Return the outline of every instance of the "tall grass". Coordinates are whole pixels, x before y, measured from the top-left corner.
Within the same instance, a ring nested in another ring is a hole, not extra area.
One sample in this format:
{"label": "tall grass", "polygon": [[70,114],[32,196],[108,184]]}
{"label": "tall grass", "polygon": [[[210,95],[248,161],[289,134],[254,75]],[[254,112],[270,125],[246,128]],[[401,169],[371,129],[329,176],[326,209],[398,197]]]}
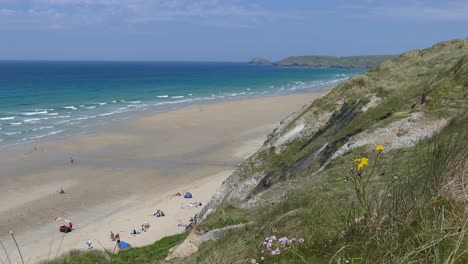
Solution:
{"label": "tall grass", "polygon": [[[445,191],[450,178],[460,177],[458,164],[465,163],[468,152],[468,116],[451,122],[448,126],[432,137],[419,143],[414,148],[384,152],[381,163],[375,169],[374,175],[367,185],[368,199],[372,204],[367,214],[373,216],[367,221],[362,221],[365,211],[360,204],[352,184],[343,181],[351,166],[355,166],[352,156],[357,153],[350,153],[335,161],[313,179],[303,179],[294,187],[286,185],[278,189],[287,194],[283,202],[252,210],[233,209],[225,210],[222,216],[214,214],[211,220],[210,226],[216,226],[213,221],[221,219],[225,222],[235,221],[240,215],[247,216],[245,220],[255,223],[244,230],[229,232],[221,241],[204,243],[196,261],[200,263],[248,263],[252,259],[258,260],[259,246],[264,238],[271,235],[303,237],[306,242],[292,251],[276,256],[269,256],[263,263],[468,263],[468,225],[465,215],[465,204],[452,193]],[[360,157],[367,151],[358,149]]]}
{"label": "tall grass", "polygon": [[59,257],[42,262],[42,264],[97,264],[95,263],[104,264],[127,264],[131,263],[135,264],[152,263],[156,263],[164,259],[168,254],[169,249],[184,240],[187,235],[188,234],[184,233],[182,234],[166,237],[148,246],[138,248],[134,248],[116,253],[114,252],[95,250],[73,250]]}

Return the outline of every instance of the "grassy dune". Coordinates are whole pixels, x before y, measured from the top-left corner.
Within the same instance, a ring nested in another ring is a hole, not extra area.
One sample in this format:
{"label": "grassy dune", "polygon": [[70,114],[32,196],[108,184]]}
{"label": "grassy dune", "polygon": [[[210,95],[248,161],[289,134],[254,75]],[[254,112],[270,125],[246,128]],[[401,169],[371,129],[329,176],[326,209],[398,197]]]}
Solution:
{"label": "grassy dune", "polygon": [[[198,227],[198,232],[204,232],[241,223],[251,223],[243,228],[226,232],[220,239],[204,242],[197,253],[174,263],[426,263],[468,263],[468,214],[466,180],[468,171],[468,39],[440,43],[429,49],[408,52],[392,60],[381,63],[366,73],[353,77],[289,118],[269,136],[269,140],[256,154],[243,163],[225,184],[232,189],[215,209]],[[49,263],[160,263],[170,245],[176,244],[185,237],[181,235],[164,239],[148,247],[119,253],[113,257],[107,253],[88,252],[64,256]],[[282,144],[275,143],[302,124],[303,128],[299,134]],[[384,138],[387,132],[396,127],[398,131],[393,139]],[[409,136],[418,132],[428,136],[423,139]],[[233,192],[246,194],[243,196],[229,195]],[[375,150],[382,143],[384,151]],[[254,186],[243,183],[258,181]],[[405,130],[401,123],[407,124],[410,128]],[[444,127],[430,126],[444,123]],[[355,144],[359,139],[365,144]]]}

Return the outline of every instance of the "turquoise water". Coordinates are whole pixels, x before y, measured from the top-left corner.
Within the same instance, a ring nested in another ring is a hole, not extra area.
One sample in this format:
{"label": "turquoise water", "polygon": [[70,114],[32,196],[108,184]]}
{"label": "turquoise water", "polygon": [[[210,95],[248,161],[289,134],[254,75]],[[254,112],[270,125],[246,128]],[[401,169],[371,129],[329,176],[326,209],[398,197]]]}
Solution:
{"label": "turquoise water", "polygon": [[109,118],[117,118],[125,113],[140,111],[162,111],[170,107],[181,107],[191,104],[258,96],[278,95],[292,93],[321,91],[325,88],[340,82],[363,71],[358,70],[332,69],[282,68],[251,65],[243,63],[197,62],[24,62],[2,61],[0,65],[0,146],[4,146],[37,140],[52,135],[64,133],[73,133],[76,129],[99,123]]}

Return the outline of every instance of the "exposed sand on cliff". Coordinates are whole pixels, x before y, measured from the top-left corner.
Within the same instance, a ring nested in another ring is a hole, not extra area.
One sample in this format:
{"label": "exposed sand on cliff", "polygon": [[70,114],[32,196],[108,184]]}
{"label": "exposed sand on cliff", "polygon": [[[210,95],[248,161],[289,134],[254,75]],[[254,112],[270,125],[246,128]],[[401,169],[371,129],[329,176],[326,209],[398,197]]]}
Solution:
{"label": "exposed sand on cliff", "polygon": [[[199,201],[205,204],[222,182],[245,158],[254,153],[281,120],[318,96],[318,94],[300,94],[262,98],[195,106],[165,113],[147,114],[133,119],[111,122],[90,133],[68,138],[37,142],[38,149],[33,151],[34,145],[28,144],[0,151],[1,182],[0,189],[0,238],[6,246],[12,260],[19,260],[8,232],[10,228],[14,230],[26,261],[32,263],[55,256],[63,236],[59,254],[69,250],[86,248],[85,241],[92,240],[95,248],[113,248],[114,244],[108,237],[111,231],[120,233],[122,239],[135,246],[146,245],[164,236],[178,233],[184,230],[178,223],[186,223],[200,208],[187,208],[187,202]],[[76,230],[64,236],[57,231],[61,223],[52,221],[56,215],[72,221]],[[149,231],[134,237],[129,234],[131,230],[139,228],[144,221],[151,224]],[[179,191],[191,191],[195,198],[188,200],[172,195]],[[157,218],[151,215],[157,209],[162,209],[167,215],[163,218]],[[60,185],[65,189],[66,194],[57,194]],[[75,165],[68,163],[71,156],[75,161]]]}

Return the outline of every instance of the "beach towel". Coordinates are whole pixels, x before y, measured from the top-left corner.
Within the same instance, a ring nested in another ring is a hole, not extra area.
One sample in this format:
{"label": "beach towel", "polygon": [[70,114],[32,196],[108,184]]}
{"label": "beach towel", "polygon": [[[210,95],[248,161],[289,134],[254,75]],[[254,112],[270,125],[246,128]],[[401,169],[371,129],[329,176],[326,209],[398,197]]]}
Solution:
{"label": "beach towel", "polygon": [[118,244],[119,249],[127,249],[131,247],[132,246],[124,241],[120,241]]}
{"label": "beach towel", "polygon": [[190,192],[186,192],[184,196],[184,198],[189,199],[187,198],[192,198],[192,194]]}

